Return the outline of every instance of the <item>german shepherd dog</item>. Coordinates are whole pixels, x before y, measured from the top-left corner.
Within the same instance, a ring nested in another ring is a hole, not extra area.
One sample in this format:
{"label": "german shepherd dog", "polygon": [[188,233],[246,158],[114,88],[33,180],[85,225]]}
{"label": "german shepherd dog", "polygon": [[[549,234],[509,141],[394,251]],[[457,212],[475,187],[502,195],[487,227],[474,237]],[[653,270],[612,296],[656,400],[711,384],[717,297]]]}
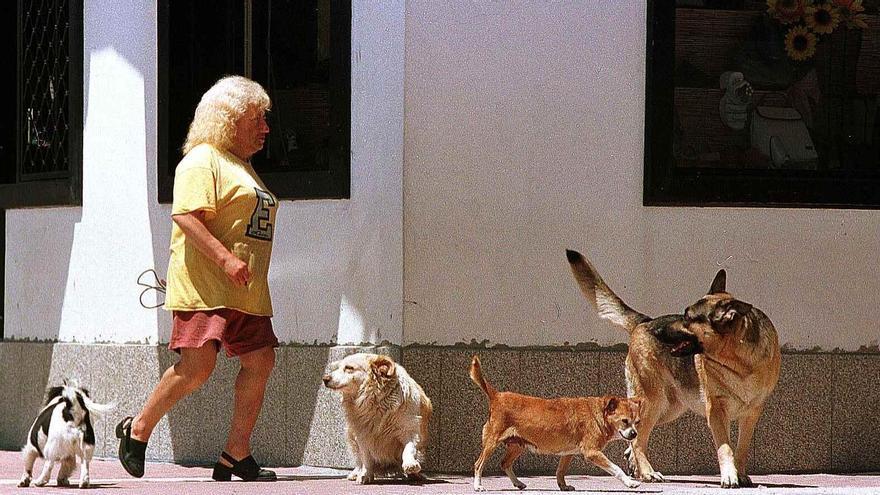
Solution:
{"label": "german shepherd dog", "polygon": [[[665,481],[663,475],[653,469],[645,454],[653,427],[673,421],[689,409],[707,418],[717,452],[722,488],[732,488],[752,485],[745,468],[754,430],[766,400],[775,388],[779,375],[781,359],[776,330],[767,316],[760,310],[726,292],[726,274],[723,269],[717,273],[708,294],[687,308],[682,315],[668,315],[652,318],[631,309],[607,286],[590,262],[576,251],[567,250],[566,254],[575,278],[585,296],[597,310],[600,317],[626,329],[631,334],[625,368],[628,395],[643,397],[639,435],[626,454],[629,466],[635,477],[644,481]],[[730,421],[738,421],[739,431],[735,454],[730,445]]]}

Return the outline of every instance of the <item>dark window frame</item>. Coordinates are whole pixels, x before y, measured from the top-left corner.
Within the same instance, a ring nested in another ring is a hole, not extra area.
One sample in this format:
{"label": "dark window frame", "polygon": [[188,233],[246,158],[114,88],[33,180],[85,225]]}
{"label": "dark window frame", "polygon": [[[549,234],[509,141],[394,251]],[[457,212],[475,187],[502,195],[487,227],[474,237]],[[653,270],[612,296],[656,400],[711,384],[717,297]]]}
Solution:
{"label": "dark window frame", "polygon": [[[275,196],[282,200],[341,199],[350,199],[351,154],[351,0],[331,0],[331,7],[335,22],[348,26],[339,39],[333,39],[334,66],[337,76],[331,82],[334,113],[334,122],[345,122],[340,129],[344,134],[342,139],[348,147],[343,166],[332,167],[327,171],[296,171],[276,172],[258,171],[260,177]],[[158,149],[157,168],[158,202],[171,204],[173,193],[174,169],[182,156],[179,150],[180,143],[170,143],[169,131],[170,97],[169,91],[170,45],[170,23],[169,0],[159,0],[158,5],[158,134],[157,145]],[[191,115],[195,108],[175,110],[186,111]]]}
{"label": "dark window frame", "polygon": [[845,208],[880,209],[880,173],[873,171],[839,170],[829,171],[793,170],[758,170],[676,167],[672,153],[675,76],[674,50],[675,46],[675,2],[656,0],[649,0],[647,8],[645,122],[643,202],[645,206],[703,206],[813,208]]}
{"label": "dark window frame", "polygon": [[26,124],[22,110],[23,86],[22,76],[23,70],[22,16],[24,0],[18,0],[16,4],[16,91],[15,95],[16,117],[16,137],[15,182],[0,184],[0,209],[25,207],[82,205],[83,72],[83,0],[68,0],[69,29],[67,54],[69,62],[68,75],[68,120],[69,124],[67,148],[68,170],[53,177],[22,180],[23,142],[23,128]]}

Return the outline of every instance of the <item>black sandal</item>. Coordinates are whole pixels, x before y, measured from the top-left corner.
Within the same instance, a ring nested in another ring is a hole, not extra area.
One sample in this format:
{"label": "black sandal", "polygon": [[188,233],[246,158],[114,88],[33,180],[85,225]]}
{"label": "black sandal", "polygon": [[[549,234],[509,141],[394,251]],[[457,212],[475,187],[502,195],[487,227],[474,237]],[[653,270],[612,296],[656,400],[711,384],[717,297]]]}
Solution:
{"label": "black sandal", "polygon": [[125,418],[116,425],[116,437],[120,439],[118,454],[120,462],[128,474],[139,479],[144,476],[145,452],[148,443],[131,438],[131,425],[134,418],[130,416]]}
{"label": "black sandal", "polygon": [[221,454],[221,458],[231,464],[231,467],[225,465],[218,461],[215,465],[213,470],[212,477],[215,481],[230,481],[233,474],[245,481],[277,481],[276,473],[270,470],[262,469],[251,455],[243,459],[237,461],[224,451]]}

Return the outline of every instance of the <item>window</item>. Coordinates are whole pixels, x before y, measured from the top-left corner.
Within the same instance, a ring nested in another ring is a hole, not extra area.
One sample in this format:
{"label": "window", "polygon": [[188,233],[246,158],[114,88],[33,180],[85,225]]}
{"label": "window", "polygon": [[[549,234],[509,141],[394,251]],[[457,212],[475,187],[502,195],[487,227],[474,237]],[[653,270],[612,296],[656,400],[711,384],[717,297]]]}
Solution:
{"label": "window", "polygon": [[877,117],[880,100],[880,14],[877,1],[827,0],[810,2],[802,0],[678,0],[674,3],[656,0],[648,2],[644,203],[648,205],[706,205],[880,208],[880,121]]}
{"label": "window", "polygon": [[73,204],[81,204],[82,110],[82,3],[78,0],[19,0],[16,4],[16,15],[3,16],[1,21],[6,42],[0,44],[3,60],[16,60],[17,91],[8,96],[0,112],[0,208]]}
{"label": "window", "polygon": [[272,108],[267,116],[270,132],[263,150],[252,158],[252,163],[262,179],[277,197],[289,199],[348,198],[350,193],[350,70],[351,0],[213,0],[179,1],[161,0],[159,4],[160,25],[159,42],[160,85],[159,126],[159,201],[171,202],[174,170],[181,157],[181,149],[196,106],[202,94],[222,76],[232,74],[247,75],[264,86],[272,100]]}

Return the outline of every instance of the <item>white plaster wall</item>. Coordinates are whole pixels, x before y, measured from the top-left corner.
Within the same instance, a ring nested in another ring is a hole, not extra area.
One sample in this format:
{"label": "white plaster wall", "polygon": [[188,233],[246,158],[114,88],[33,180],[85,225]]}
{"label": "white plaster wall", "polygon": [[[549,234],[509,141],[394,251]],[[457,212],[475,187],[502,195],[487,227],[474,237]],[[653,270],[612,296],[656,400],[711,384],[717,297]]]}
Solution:
{"label": "white plaster wall", "polygon": [[[155,195],[155,118],[156,8],[150,1],[86,1],[84,9],[84,73],[83,208],[12,210],[7,213],[7,288],[27,283],[29,290],[23,292],[6,290],[6,335],[15,338],[55,339],[73,342],[157,342],[156,312],[142,309],[138,301],[137,275],[154,264],[150,214]],[[43,236],[44,247],[34,252],[28,226],[48,226],[54,227]],[[60,317],[46,320],[35,316],[30,307],[35,307]],[[10,266],[9,260],[24,260]]]}
{"label": "white plaster wall", "polygon": [[599,319],[580,294],[569,271],[563,249],[574,248],[589,256],[614,290],[633,307],[649,314],[679,312],[706,291],[717,268],[728,268],[728,289],[769,313],[785,342],[793,347],[855,350],[864,345],[877,345],[878,334],[872,314],[880,301],[880,238],[880,212],[847,210],[699,208],[649,208],[642,205],[646,3],[633,0],[612,2],[576,1],[439,2],[412,0],[407,4],[404,195],[405,299],[404,343],[484,342],[517,345],[545,345],[594,342],[603,345],[626,342],[626,333]]}
{"label": "white plaster wall", "polygon": [[54,208],[49,215],[44,209],[6,210],[6,234],[4,314],[4,333],[6,338],[56,339],[59,330],[75,228],[81,217],[81,208]]}
{"label": "white plaster wall", "polygon": [[[7,211],[6,337],[86,342],[166,342],[170,334],[170,316],[162,310],[144,310],[138,302],[137,274],[152,267],[165,274],[170,231],[170,206],[156,203],[156,116],[157,108],[156,5],[154,0],[98,0],[85,3],[85,107],[83,208],[45,208]],[[321,343],[402,342],[402,210],[404,0],[381,2],[354,1],[352,16],[352,175],[351,200],[282,202],[277,219],[275,244],[270,276],[275,311],[274,326],[279,338],[286,342]]]}
{"label": "white plaster wall", "polygon": [[[764,309],[776,321],[783,342],[797,348],[852,349],[877,343],[876,326],[869,316],[878,303],[878,212],[847,210],[648,208],[641,206],[645,20],[643,2],[399,2],[354,2],[352,44],[352,199],[340,201],[283,201],[279,216],[271,277],[279,338],[288,342],[334,342],[451,343],[474,340],[515,345],[624,342],[624,333],[597,319],[571,279],[562,250],[573,247],[589,255],[614,289],[633,306],[650,314],[678,311],[702,293],[719,265],[728,269],[730,290]],[[7,211],[5,322],[7,337],[120,342],[168,341],[168,314],[140,308],[135,276],[150,265],[164,274],[170,228],[169,207],[155,203],[156,129],[155,2],[148,0],[86,2],[84,201],[82,208],[48,208]]]}
{"label": "white plaster wall", "polygon": [[397,344],[402,342],[403,233],[403,140],[404,0],[380,1],[354,1],[352,9],[352,46],[351,199],[335,201],[283,201],[278,212],[270,279],[275,314],[274,323],[276,333],[282,341],[305,343],[358,343],[386,341]]}

